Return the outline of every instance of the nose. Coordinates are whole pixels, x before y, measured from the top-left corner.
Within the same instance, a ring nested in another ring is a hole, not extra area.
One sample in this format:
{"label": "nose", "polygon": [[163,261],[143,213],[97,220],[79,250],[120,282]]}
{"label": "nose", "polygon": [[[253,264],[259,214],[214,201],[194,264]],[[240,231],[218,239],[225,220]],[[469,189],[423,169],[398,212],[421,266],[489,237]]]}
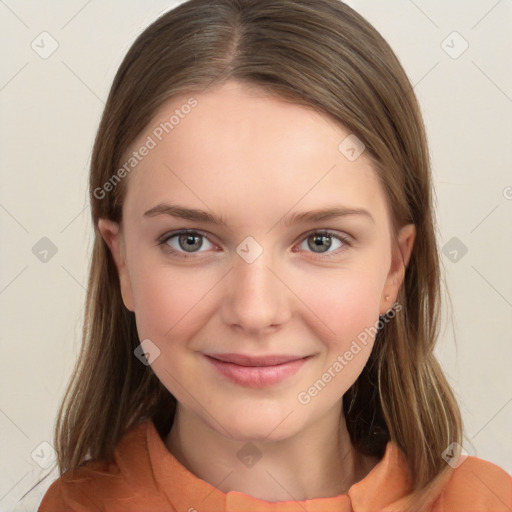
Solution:
{"label": "nose", "polygon": [[243,255],[236,254],[233,260],[233,267],[227,276],[223,299],[222,312],[224,321],[229,325],[253,336],[278,328],[286,322],[290,316],[291,300],[292,293],[286,285],[282,270],[277,269],[270,250],[263,250],[263,252],[252,261]]}

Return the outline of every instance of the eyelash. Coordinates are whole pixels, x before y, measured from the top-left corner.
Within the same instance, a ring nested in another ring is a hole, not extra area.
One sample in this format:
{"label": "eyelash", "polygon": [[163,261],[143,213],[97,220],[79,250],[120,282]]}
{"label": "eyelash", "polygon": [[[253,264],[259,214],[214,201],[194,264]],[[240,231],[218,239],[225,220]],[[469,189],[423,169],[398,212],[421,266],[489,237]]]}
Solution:
{"label": "eyelash", "polygon": [[[173,238],[185,234],[197,235],[208,239],[208,237],[200,232],[195,230],[180,230],[178,231],[174,231],[166,234],[158,240],[158,245],[167,253],[182,259],[188,259],[193,258],[195,253],[186,254],[176,250],[169,246],[167,242]],[[298,242],[301,243],[305,240],[313,235],[321,235],[330,237],[336,239],[344,244],[342,247],[333,252],[320,253],[316,253],[320,259],[328,259],[337,256],[342,252],[352,245],[350,240],[347,237],[326,229],[327,230],[317,230],[309,232]]]}

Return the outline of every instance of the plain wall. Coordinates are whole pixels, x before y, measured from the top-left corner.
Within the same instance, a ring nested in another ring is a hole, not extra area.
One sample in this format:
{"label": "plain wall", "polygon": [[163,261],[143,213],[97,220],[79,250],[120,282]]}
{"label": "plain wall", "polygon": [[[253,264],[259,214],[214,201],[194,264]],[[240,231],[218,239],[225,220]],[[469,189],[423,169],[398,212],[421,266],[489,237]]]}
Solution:
{"label": "plain wall", "polygon": [[[0,24],[3,36],[0,88],[1,115],[0,136],[2,259],[0,278],[1,343],[0,376],[0,511],[12,510],[16,502],[45,472],[39,464],[51,460],[53,431],[57,411],[79,349],[92,231],[87,195],[88,168],[93,141],[103,107],[116,70],[134,38],[158,16],[180,2],[157,0],[120,1],[0,1]],[[512,58],[512,2],[508,0],[443,1],[409,0],[384,1],[354,0],[349,3],[378,29],[395,50],[414,85],[425,118],[433,163],[440,245],[446,283],[453,302],[453,324],[447,308],[436,352],[460,401],[468,439],[463,448],[512,472],[510,429],[512,422],[512,278],[510,268],[512,257],[511,225],[512,215]],[[55,52],[45,59],[40,55],[51,50],[52,38],[59,44]]]}

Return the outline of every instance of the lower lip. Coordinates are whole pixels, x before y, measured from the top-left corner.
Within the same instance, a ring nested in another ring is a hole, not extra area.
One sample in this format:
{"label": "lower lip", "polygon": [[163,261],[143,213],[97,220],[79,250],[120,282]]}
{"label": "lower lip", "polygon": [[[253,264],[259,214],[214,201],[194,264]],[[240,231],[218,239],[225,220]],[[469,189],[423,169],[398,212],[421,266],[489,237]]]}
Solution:
{"label": "lower lip", "polygon": [[208,356],[204,357],[225,377],[229,380],[237,384],[252,388],[262,388],[274,385],[297,373],[300,368],[308,361],[310,357],[300,359],[277,365],[269,366],[243,366],[228,362],[221,361]]}

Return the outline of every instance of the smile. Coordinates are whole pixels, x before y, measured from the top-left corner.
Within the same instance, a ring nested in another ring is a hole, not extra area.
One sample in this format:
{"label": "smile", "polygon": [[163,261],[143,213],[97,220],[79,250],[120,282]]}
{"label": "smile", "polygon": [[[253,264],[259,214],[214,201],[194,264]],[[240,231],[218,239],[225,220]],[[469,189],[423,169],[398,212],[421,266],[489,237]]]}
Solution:
{"label": "smile", "polygon": [[311,357],[274,355],[270,356],[252,357],[239,354],[213,354],[211,355],[203,354],[206,360],[223,376],[232,382],[244,386],[252,388],[262,388],[272,386],[295,374]]}

